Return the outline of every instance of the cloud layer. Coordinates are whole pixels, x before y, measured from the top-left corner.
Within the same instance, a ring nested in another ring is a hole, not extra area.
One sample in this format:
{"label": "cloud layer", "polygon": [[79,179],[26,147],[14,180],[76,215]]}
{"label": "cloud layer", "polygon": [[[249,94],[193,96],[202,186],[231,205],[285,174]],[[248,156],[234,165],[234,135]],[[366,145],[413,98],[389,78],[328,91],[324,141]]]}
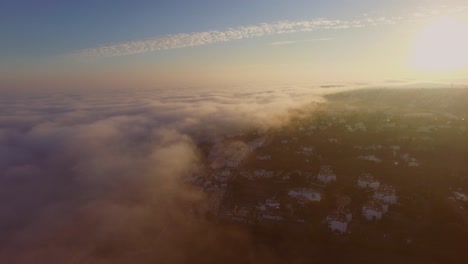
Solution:
{"label": "cloud layer", "polygon": [[227,258],[243,256],[253,261],[259,260],[248,234],[214,226],[189,208],[205,208],[205,196],[201,191],[184,183],[186,177],[193,173],[203,171],[204,165],[199,143],[208,143],[223,135],[235,135],[251,129],[266,129],[286,123],[292,110],[307,103],[324,101],[320,95],[331,90],[295,87],[281,87],[257,89],[248,87],[244,89],[220,90],[165,90],[130,93],[107,93],[90,95],[70,94],[50,94],[43,96],[1,97],[0,105],[0,203],[0,263],[186,263],[201,256],[207,257],[208,262]]}

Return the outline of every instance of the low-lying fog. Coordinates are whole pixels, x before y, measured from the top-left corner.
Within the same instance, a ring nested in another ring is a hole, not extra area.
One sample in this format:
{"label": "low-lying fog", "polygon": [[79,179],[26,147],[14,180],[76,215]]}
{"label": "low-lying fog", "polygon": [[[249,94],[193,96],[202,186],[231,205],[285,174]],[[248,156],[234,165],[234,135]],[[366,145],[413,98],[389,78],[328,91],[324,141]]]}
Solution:
{"label": "low-lying fog", "polygon": [[201,169],[201,151],[197,144],[250,129],[264,130],[286,124],[294,110],[315,103],[326,103],[322,95],[357,87],[351,86],[332,85],[320,87],[274,87],[208,90],[177,89],[169,90],[85,93],[80,94],[54,93],[43,95],[1,96],[0,104],[0,263],[141,263],[186,262],[203,255],[208,256],[216,255],[228,259],[238,252],[243,252],[250,259],[268,261],[268,253],[250,247],[251,240],[247,234],[213,228],[201,217],[195,217],[189,208],[194,205],[203,206],[204,198],[202,193],[184,184],[184,177]]}

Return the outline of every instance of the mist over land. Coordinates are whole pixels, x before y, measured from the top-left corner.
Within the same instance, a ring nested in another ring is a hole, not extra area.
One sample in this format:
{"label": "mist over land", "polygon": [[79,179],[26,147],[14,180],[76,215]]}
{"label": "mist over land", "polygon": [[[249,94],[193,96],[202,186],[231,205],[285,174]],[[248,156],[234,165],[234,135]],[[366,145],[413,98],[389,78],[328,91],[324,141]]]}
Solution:
{"label": "mist over land", "polygon": [[190,213],[190,207],[204,205],[204,193],[183,182],[184,177],[202,169],[202,154],[198,144],[212,142],[215,138],[240,134],[248,130],[265,130],[285,124],[291,115],[290,111],[302,104],[325,101],[319,93],[303,89],[282,88],[257,91],[204,91],[191,94],[186,90],[81,94],[54,93],[47,95],[2,97],[1,107],[0,152],[2,209],[1,227],[2,233],[1,260],[11,263],[51,263],[60,259],[65,263],[79,263],[91,261],[125,262],[131,259],[151,260],[186,261],[193,246],[198,245],[204,250],[214,246],[217,233],[201,219]]}
{"label": "mist over land", "polygon": [[[373,226],[373,231],[381,229],[393,238],[386,242],[389,248],[380,248],[368,257],[385,256],[392,260],[410,259],[415,262],[423,262],[434,257],[445,258],[456,262],[465,258],[461,240],[467,233],[462,213],[452,209],[444,199],[451,195],[449,188],[466,188],[466,125],[464,121],[468,112],[465,105],[468,94],[466,88],[452,89],[370,89],[281,87],[273,89],[189,92],[185,90],[158,92],[76,94],[41,96],[2,97],[0,123],[1,220],[0,261],[7,263],[141,263],[231,262],[281,263],[290,261],[308,263],[313,256],[319,261],[362,260],[366,247],[359,248],[352,234],[341,237],[330,232],[320,223],[334,205],[333,196],[350,196],[354,219],[359,219],[360,199],[349,186],[362,171],[369,170],[396,185],[401,198],[395,210],[401,215],[386,220],[384,226]],[[303,175],[314,175],[322,164],[333,165],[339,179],[338,183],[321,191],[322,201],[296,210],[310,210],[297,221],[297,212],[280,216],[285,219],[272,226],[256,217],[239,221],[225,213],[232,206],[246,206],[253,200],[254,209],[262,192],[278,197],[284,188],[308,188],[311,183]],[[385,161],[383,167],[364,161],[358,161],[348,148],[369,143],[382,145],[401,144],[409,153],[427,158],[426,162],[418,160],[420,167],[394,176]],[[441,221],[452,225],[447,245],[456,245],[445,249],[423,240],[409,230],[416,220],[403,211],[419,208],[421,216],[435,205],[429,202],[426,209],[412,204],[411,192],[422,186],[420,180],[426,184],[425,194],[415,199],[437,199],[442,219],[430,219],[424,224],[433,229]],[[233,143],[247,146],[258,137],[268,137],[270,143],[256,147],[236,165],[213,165],[213,155],[228,155]],[[451,160],[450,165],[440,162],[441,172],[448,166],[453,167],[441,179],[424,173],[432,157]],[[269,180],[251,178],[245,182],[246,176],[261,169],[278,175]],[[446,132],[421,138],[420,132],[413,132],[427,125]],[[407,249],[390,246],[400,239],[414,240],[414,244]],[[274,179],[283,177],[294,169],[302,172],[289,180],[278,185]],[[223,185],[215,175],[225,169],[230,172],[229,181]],[[358,123],[364,124],[368,130],[352,132],[345,125],[354,126]],[[306,146],[313,148],[313,155],[293,154]],[[369,232],[371,242],[380,245],[385,239]],[[394,126],[380,127],[379,122],[403,122]],[[251,183],[264,185],[252,194]],[[331,138],[340,143],[334,147],[326,145]],[[357,168],[349,169],[347,158],[356,163]],[[432,253],[423,253],[418,249],[433,249]],[[319,127],[319,131],[309,130],[309,126]],[[392,234],[394,227],[400,231]],[[440,119],[431,119],[428,114]],[[420,149],[431,144],[429,149]]]}

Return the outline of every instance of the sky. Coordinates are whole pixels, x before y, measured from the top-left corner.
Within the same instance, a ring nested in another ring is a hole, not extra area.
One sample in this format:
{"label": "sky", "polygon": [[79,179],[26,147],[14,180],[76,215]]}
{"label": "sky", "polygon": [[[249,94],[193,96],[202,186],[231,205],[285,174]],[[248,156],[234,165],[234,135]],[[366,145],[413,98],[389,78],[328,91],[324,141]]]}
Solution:
{"label": "sky", "polygon": [[[217,86],[254,83],[286,83],[371,82],[397,80],[463,82],[468,70],[468,58],[462,44],[467,43],[468,6],[465,1],[408,0],[384,1],[359,0],[309,1],[302,0],[216,1],[212,0],[190,1],[52,1],[30,1],[21,0],[0,2],[0,34],[4,37],[0,44],[0,90],[24,89],[29,90],[56,89],[61,90],[119,88],[124,89],[199,86]],[[427,43],[443,38],[447,28],[457,28],[448,38],[455,40],[427,47]],[[454,59],[447,60],[445,67],[439,70],[430,62],[444,60],[447,50]],[[440,24],[444,26],[438,31],[424,35],[428,31],[434,31]],[[460,43],[454,50],[449,43]],[[450,22],[433,22],[449,18]]]}

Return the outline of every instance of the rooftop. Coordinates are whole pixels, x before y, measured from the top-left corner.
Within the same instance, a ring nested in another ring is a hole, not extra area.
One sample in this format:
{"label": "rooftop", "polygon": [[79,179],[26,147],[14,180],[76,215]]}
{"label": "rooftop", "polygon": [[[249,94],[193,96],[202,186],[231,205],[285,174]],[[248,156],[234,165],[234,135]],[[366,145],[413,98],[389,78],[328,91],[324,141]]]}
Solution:
{"label": "rooftop", "polygon": [[375,211],[383,211],[383,204],[380,202],[374,199],[367,201],[364,205],[363,203],[363,208],[367,209],[371,209]]}
{"label": "rooftop", "polygon": [[396,193],[395,188],[393,186],[386,184],[382,184],[376,192],[377,193],[387,195],[395,195]]}
{"label": "rooftop", "polygon": [[331,166],[327,165],[322,165],[320,168],[319,175],[335,175],[333,171]]}
{"label": "rooftop", "polygon": [[342,208],[341,208],[334,211],[330,214],[327,217],[327,221],[335,221],[344,222],[348,222],[348,220],[347,215],[350,214],[350,211],[346,209]]}

